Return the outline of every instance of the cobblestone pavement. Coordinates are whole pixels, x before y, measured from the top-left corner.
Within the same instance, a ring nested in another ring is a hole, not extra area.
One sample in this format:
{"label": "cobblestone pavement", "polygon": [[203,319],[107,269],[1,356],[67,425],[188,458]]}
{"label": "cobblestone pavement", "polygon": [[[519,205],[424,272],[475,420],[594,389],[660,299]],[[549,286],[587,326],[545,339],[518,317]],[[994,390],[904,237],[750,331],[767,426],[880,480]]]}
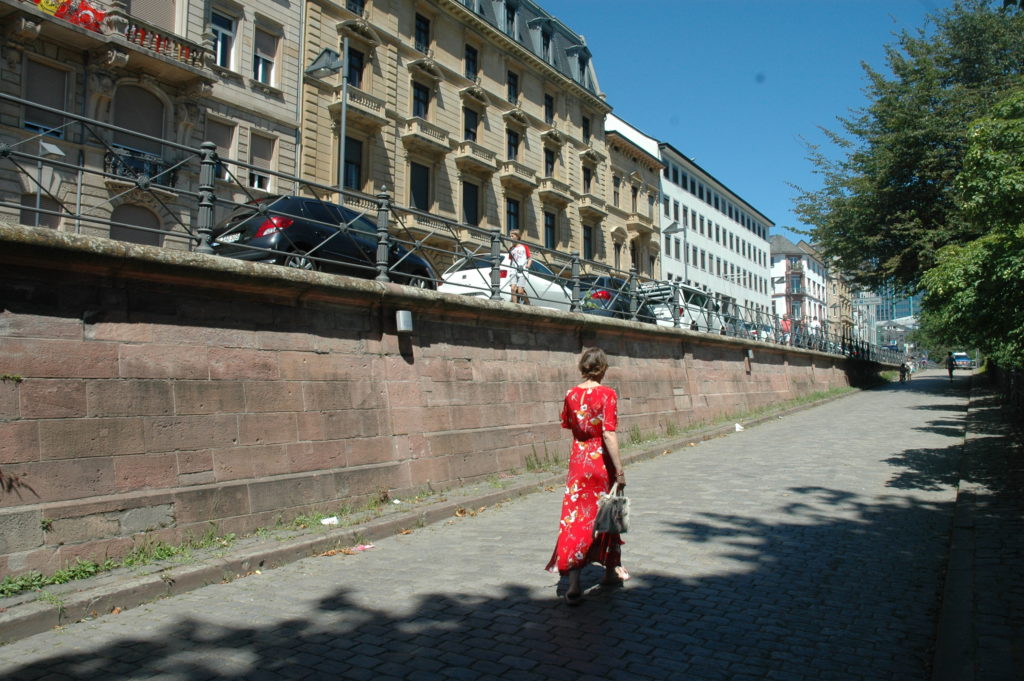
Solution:
{"label": "cobblestone pavement", "polygon": [[[591,587],[582,606],[572,609],[556,598],[559,578],[542,570],[553,548],[562,490],[552,490],[378,542],[374,549],[352,555],[311,558],[227,584],[220,584],[0,646],[0,679],[296,680],[307,679],[538,679],[832,680],[930,680],[934,639],[953,520],[969,378],[948,379],[934,371],[903,385],[853,395],[628,467],[634,531],[627,536],[623,560],[634,576],[622,589]],[[584,576],[596,585],[599,569]]]}

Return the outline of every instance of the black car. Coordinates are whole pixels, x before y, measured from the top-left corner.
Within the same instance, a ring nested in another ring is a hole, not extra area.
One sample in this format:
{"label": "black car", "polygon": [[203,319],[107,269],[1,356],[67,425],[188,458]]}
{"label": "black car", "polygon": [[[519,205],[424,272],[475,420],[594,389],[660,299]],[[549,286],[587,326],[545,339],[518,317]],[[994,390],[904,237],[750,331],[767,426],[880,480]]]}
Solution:
{"label": "black car", "polygon": [[[582,308],[584,313],[629,320],[631,315],[629,282],[626,280],[606,275],[585,275],[580,277],[580,288]],[[649,323],[656,323],[656,316],[652,308],[642,297],[643,291],[637,290],[637,320]]]}
{"label": "black car", "polygon": [[[348,208],[313,198],[290,196],[275,196],[251,201],[236,210],[214,228],[212,242],[215,253],[231,258],[270,263],[310,270],[319,270],[370,279],[377,277],[377,227],[373,220]],[[422,288],[436,289],[436,276],[429,262],[398,243],[392,243],[389,254],[389,275],[392,281]]]}

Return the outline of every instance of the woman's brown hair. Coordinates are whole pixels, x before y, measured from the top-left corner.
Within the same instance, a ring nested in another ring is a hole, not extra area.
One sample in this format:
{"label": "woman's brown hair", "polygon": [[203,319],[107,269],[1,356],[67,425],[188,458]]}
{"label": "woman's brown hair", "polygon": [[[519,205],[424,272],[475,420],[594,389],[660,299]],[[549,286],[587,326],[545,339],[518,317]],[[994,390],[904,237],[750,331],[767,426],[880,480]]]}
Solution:
{"label": "woman's brown hair", "polygon": [[605,352],[597,346],[583,349],[578,365],[579,370],[583,377],[592,380],[600,381],[603,377],[608,367],[607,358]]}

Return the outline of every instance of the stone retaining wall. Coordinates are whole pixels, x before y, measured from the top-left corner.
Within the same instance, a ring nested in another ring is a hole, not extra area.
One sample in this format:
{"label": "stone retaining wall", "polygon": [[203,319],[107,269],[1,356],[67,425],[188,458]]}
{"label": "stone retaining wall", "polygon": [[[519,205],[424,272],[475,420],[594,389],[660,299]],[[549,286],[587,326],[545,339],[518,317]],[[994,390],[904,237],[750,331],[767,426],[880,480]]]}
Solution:
{"label": "stone retaining wall", "polygon": [[[426,292],[403,287],[0,224],[0,469],[26,485],[0,497],[0,577],[36,569],[49,573],[80,556],[99,560],[123,554],[142,533],[169,541],[203,533],[215,522],[219,532],[243,533],[292,519],[298,513],[358,505],[385,492],[400,497],[428,487],[443,488],[524,467],[531,459],[564,458],[568,443],[556,420],[564,390],[579,380],[574,362],[582,346],[597,344],[609,351],[612,367],[605,381],[620,392],[620,431],[651,433],[849,383],[845,359],[699,333]],[[416,330],[408,336],[395,334],[395,310],[411,310]]]}

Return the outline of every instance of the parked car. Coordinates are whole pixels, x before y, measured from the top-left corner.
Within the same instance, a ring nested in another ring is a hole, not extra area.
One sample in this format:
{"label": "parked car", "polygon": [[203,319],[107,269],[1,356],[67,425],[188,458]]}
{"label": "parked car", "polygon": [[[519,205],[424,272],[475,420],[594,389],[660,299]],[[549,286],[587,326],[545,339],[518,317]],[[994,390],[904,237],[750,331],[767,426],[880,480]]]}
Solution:
{"label": "parked car", "polygon": [[[584,313],[629,320],[631,317],[629,284],[627,280],[606,275],[585,275],[580,277],[581,306]],[[651,306],[645,299],[639,299],[637,310],[637,320],[649,323],[658,323],[658,318]],[[642,291],[638,291],[638,296],[643,295]]]}
{"label": "parked car", "polygon": [[[363,278],[375,278],[377,274],[377,227],[373,220],[348,208],[313,198],[290,196],[275,196],[251,201],[235,210],[214,228],[212,242],[214,252],[225,257],[269,263],[310,270],[319,270]],[[389,276],[395,282],[423,288],[436,288],[437,276],[429,262],[399,243],[392,243],[389,254]]]}
{"label": "parked car", "polygon": [[[460,259],[442,274],[442,284],[437,288],[439,292],[487,298],[491,296],[491,277],[492,265],[489,259],[477,255]],[[525,287],[531,305],[547,308],[568,311],[571,306],[571,293],[566,287],[567,282],[553,273],[546,265],[534,259],[525,273],[526,283]],[[511,276],[515,269],[510,263],[509,255],[505,254],[502,259],[499,272],[500,282],[499,292],[501,300],[511,301],[510,285]]]}
{"label": "parked car", "polygon": [[975,362],[966,352],[954,352],[953,355],[956,369],[969,369],[975,367]]}

